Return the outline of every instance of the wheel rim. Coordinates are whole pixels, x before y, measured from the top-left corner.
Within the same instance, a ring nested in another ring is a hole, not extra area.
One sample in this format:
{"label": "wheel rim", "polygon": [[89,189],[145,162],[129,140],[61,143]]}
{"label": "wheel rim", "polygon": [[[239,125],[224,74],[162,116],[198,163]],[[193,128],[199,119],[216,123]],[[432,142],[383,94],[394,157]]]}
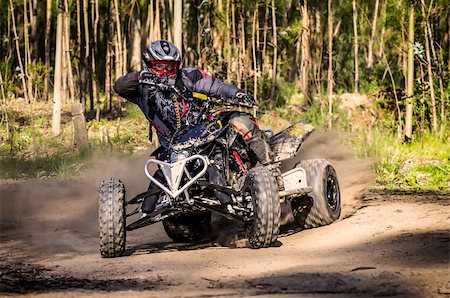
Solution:
{"label": "wheel rim", "polygon": [[332,211],[336,211],[338,207],[340,198],[339,189],[336,179],[331,174],[327,179],[327,201],[328,205]]}

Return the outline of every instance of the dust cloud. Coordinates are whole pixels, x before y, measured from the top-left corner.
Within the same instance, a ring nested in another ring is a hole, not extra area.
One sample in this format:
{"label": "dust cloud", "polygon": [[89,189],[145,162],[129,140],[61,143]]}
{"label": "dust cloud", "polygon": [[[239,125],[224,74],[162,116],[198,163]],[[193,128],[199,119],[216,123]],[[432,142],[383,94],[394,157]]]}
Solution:
{"label": "dust cloud", "polygon": [[[31,251],[49,253],[72,251],[77,252],[98,252],[98,188],[102,180],[112,177],[120,179],[126,186],[126,196],[128,200],[134,196],[146,190],[149,181],[144,172],[144,165],[151,151],[131,155],[126,155],[109,152],[96,153],[88,163],[90,167],[82,173],[74,173],[74,179],[51,179],[3,180],[0,184],[0,241],[18,241]],[[350,216],[360,205],[360,196],[366,189],[373,176],[369,169],[372,161],[357,159],[351,151],[342,144],[341,139],[336,132],[319,133],[315,132],[305,143],[298,156],[282,163],[283,171],[294,167],[301,159],[324,158],[330,161],[335,167],[338,175],[342,197],[342,218]],[[219,246],[234,243],[241,238],[235,235],[240,233],[236,228],[236,224],[229,221],[218,220],[214,225],[213,232],[217,237]],[[159,223],[129,234],[131,242],[153,241],[170,242]],[[283,204],[285,218],[290,216],[289,204]]]}
{"label": "dust cloud", "polygon": [[55,179],[2,180],[0,184],[0,241],[17,241],[35,251],[46,252],[73,251],[77,252],[98,251],[98,189],[101,181],[111,177],[119,178],[125,183],[127,191],[127,198],[146,190],[149,179],[145,177],[144,170],[145,160],[149,157],[150,152],[131,156],[126,156],[109,152],[96,154],[87,162],[90,168],[82,173],[74,173],[74,178],[64,179]]}

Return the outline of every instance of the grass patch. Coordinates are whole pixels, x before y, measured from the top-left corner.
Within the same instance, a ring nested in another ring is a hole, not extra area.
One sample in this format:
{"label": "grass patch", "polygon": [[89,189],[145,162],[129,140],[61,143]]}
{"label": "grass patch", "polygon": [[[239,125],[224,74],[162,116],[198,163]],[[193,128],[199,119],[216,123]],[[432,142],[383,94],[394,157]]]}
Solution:
{"label": "grass patch", "polygon": [[4,156],[1,158],[0,173],[0,177],[8,179],[40,178],[52,177],[55,176],[61,178],[69,178],[77,175],[83,169],[87,167],[87,163],[86,162],[89,156],[85,154],[79,154],[68,153],[64,154],[57,154],[31,158],[12,156]]}

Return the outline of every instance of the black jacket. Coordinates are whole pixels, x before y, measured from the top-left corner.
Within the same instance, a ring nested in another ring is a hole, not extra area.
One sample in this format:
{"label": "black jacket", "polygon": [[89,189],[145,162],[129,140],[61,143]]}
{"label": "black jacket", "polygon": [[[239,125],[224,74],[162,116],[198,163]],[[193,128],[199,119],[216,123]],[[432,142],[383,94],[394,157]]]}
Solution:
{"label": "black jacket", "polygon": [[[177,129],[182,128],[195,120],[200,112],[195,107],[188,102],[176,97],[168,91],[164,91],[154,88],[145,88],[139,82],[139,72],[132,72],[119,78],[114,85],[114,89],[117,94],[138,105],[146,117],[156,130],[160,144],[164,147],[169,146],[170,138]],[[210,76],[196,68],[192,67],[184,68],[179,71],[174,85],[183,92],[197,92],[212,97],[226,100],[234,97],[239,90],[237,87]]]}

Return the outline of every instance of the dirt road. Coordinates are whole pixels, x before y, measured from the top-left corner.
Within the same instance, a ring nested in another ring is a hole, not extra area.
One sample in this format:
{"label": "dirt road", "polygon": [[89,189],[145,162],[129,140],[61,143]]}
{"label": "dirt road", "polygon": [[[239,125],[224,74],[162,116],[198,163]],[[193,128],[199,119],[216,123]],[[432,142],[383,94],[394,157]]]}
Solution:
{"label": "dirt road", "polygon": [[97,221],[97,200],[96,193],[99,181],[106,175],[122,178],[127,186],[130,196],[142,190],[143,180],[123,170],[140,167],[142,160],[126,160],[117,161],[113,167],[109,161],[82,180],[63,181],[53,180],[0,181],[0,295],[20,294],[41,297],[108,297],[115,296],[138,297],[247,297],[251,296],[270,297],[361,297],[384,296],[411,297],[448,297],[450,293],[449,244],[450,210],[450,196],[441,194],[369,193],[356,201],[357,181],[364,180],[356,171],[354,162],[352,175],[347,175],[344,167],[338,168],[345,199],[342,219],[331,225],[309,230],[297,231],[287,216],[279,240],[274,247],[256,250],[245,247],[245,240],[236,240],[229,221],[217,219],[214,224],[223,232],[215,235],[208,241],[194,245],[173,244],[159,224],[129,233],[127,237],[128,256],[104,260],[99,255]]}

